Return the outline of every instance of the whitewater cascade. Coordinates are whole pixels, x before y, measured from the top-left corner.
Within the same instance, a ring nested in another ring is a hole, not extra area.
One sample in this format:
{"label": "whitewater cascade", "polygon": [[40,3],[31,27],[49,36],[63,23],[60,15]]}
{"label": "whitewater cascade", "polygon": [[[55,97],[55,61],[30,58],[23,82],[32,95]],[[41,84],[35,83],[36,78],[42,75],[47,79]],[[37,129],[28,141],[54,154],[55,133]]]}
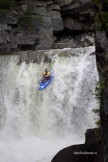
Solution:
{"label": "whitewater cascade", "polygon": [[[45,63],[41,62],[41,64],[36,63],[32,63],[26,64],[24,61],[21,65],[17,65],[19,57],[18,55],[14,55],[0,56],[0,124],[0,162],[50,162],[54,155],[61,149],[70,145],[80,143],[84,143],[84,134],[87,128],[91,128],[95,127],[95,120],[96,116],[92,112],[92,110],[98,107],[98,103],[95,98],[95,87],[98,80],[98,72],[97,74],[95,55],[90,54],[95,51],[95,47],[87,47],[89,48],[69,49],[55,50],[51,50],[47,51],[48,54],[52,61],[52,63]],[[53,70],[54,78],[53,82],[49,86],[48,88],[42,91],[38,91],[39,81],[43,72],[45,68]]]}

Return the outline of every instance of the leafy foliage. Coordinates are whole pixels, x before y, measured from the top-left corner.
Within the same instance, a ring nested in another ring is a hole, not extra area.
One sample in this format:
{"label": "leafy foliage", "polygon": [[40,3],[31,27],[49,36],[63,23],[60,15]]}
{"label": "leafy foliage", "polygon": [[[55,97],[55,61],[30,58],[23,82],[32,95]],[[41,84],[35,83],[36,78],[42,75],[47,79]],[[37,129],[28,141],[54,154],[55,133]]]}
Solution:
{"label": "leafy foliage", "polygon": [[99,116],[100,116],[100,109],[93,109],[92,111]]}
{"label": "leafy foliage", "polygon": [[95,95],[97,99],[100,99],[101,95],[104,90],[106,86],[106,85],[105,81],[100,81],[102,82],[98,81],[95,89]]}

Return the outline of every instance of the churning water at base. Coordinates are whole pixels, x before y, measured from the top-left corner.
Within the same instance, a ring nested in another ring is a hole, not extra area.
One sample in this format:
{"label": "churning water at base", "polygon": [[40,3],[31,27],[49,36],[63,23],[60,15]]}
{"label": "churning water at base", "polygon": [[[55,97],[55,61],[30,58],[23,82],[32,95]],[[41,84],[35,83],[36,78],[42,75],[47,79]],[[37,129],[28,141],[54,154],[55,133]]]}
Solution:
{"label": "churning water at base", "polygon": [[[35,63],[28,63],[30,64],[22,63],[21,65],[17,65],[18,60],[18,56],[0,56],[0,123],[0,162],[50,162],[54,155],[61,149],[70,145],[80,143],[84,143],[84,134],[87,128],[91,128],[95,126],[95,117],[91,110],[99,107],[94,95],[96,83],[98,79],[98,76],[96,68],[96,64],[95,55],[91,55],[89,54],[95,51],[94,47],[88,47],[90,48],[69,49],[55,50],[51,50],[47,51],[48,54],[52,61],[52,63],[43,63],[39,64]],[[40,91],[37,90],[39,85],[38,84],[42,74],[45,68],[52,68],[54,75],[54,79],[47,89]]]}

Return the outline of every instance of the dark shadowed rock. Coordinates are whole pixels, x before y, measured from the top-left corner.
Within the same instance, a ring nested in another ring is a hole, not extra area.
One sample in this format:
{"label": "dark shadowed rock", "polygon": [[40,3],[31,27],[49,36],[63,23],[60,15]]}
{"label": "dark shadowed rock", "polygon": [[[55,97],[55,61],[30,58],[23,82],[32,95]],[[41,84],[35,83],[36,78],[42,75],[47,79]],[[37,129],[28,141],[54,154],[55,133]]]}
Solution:
{"label": "dark shadowed rock", "polygon": [[96,34],[96,38],[97,50],[99,51],[100,50],[106,52],[108,52],[108,40],[104,31],[97,31]]}
{"label": "dark shadowed rock", "polygon": [[9,36],[8,32],[4,31],[0,31],[0,44],[4,44],[11,41]]}
{"label": "dark shadowed rock", "polygon": [[61,10],[60,5],[54,4],[51,6],[53,11],[60,11]]}
{"label": "dark shadowed rock", "polygon": [[17,24],[17,18],[10,16],[0,15],[0,24],[7,24],[12,26]]}
{"label": "dark shadowed rock", "polygon": [[36,52],[31,51],[21,52],[20,51],[18,64],[21,64],[23,62],[30,63],[31,62],[35,63],[35,62],[39,63],[43,62],[41,61],[48,63],[46,62],[50,63],[51,62],[51,58],[47,55],[46,51],[42,50],[43,51],[40,50],[38,51],[34,51]]}
{"label": "dark shadowed rock", "polygon": [[105,114],[107,114],[108,116],[108,86],[104,91],[103,95],[104,99],[104,110]]}
{"label": "dark shadowed rock", "polygon": [[11,30],[11,26],[9,26],[6,24],[0,24],[0,31],[10,31]]}
{"label": "dark shadowed rock", "polygon": [[49,15],[50,15],[53,29],[55,32],[58,32],[63,30],[63,22],[59,11],[49,11]]}
{"label": "dark shadowed rock", "polygon": [[94,6],[93,2],[90,0],[83,0],[79,1],[73,1],[75,2],[65,6],[63,6],[62,11],[63,16],[64,14],[67,15],[73,15],[78,13],[83,10],[90,8],[93,8]]}
{"label": "dark shadowed rock", "polygon": [[73,31],[77,30],[81,31],[79,30],[85,31],[89,30],[87,31],[93,30],[93,27],[92,26],[88,26],[88,23],[86,23],[82,22],[77,19],[69,17],[68,18],[64,18],[64,27],[70,29],[71,30],[75,30]]}
{"label": "dark shadowed rock", "polygon": [[38,7],[36,10],[36,14],[39,15],[48,16],[48,15],[47,11],[45,7]]}
{"label": "dark shadowed rock", "polygon": [[80,145],[76,145],[68,147],[58,152],[52,160],[51,162],[94,162],[97,155],[96,147],[98,147],[94,144],[82,144]]}
{"label": "dark shadowed rock", "polygon": [[85,136],[86,142],[85,140],[85,144],[95,144],[96,142],[96,137],[93,129],[88,129],[86,132]]}
{"label": "dark shadowed rock", "polygon": [[20,46],[25,46],[30,45],[33,46],[31,45],[36,45],[38,41],[38,36],[36,35],[29,35],[17,34],[15,38],[16,42],[16,44]]}
{"label": "dark shadowed rock", "polygon": [[45,43],[47,44],[41,44],[36,47],[36,50],[45,50],[52,49],[52,44],[51,44]]}
{"label": "dark shadowed rock", "polygon": [[34,18],[34,28],[38,29],[41,28],[46,28],[46,29],[50,27],[51,27],[51,19],[49,15],[46,16],[42,15],[34,15],[33,20]]}
{"label": "dark shadowed rock", "polygon": [[[7,43],[0,45],[0,52],[9,52],[11,51],[11,46],[10,42],[7,42]],[[6,53],[4,53],[4,54],[5,54]]]}
{"label": "dark shadowed rock", "polygon": [[74,43],[54,43],[53,46],[54,49],[58,49],[69,48],[75,48],[76,46],[76,44]]}
{"label": "dark shadowed rock", "polygon": [[26,4],[22,4],[21,7],[21,8],[25,13],[28,9],[28,5]]}

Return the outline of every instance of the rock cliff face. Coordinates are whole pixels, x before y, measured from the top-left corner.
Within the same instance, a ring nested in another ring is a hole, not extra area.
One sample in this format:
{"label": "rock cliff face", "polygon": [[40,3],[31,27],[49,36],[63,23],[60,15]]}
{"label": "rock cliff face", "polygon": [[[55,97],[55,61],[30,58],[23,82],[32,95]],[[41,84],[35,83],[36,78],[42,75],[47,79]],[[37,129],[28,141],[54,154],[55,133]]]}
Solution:
{"label": "rock cliff face", "polygon": [[101,161],[99,159],[99,151],[98,149],[99,145],[97,144],[96,137],[97,139],[96,134],[97,130],[95,130],[89,129],[88,131],[87,129],[86,136],[86,140],[85,144],[76,145],[65,148],[57,153],[55,157],[52,160],[52,162],[97,162]]}
{"label": "rock cliff face", "polygon": [[[101,138],[100,144],[101,156],[101,162],[107,162],[108,160],[108,40],[107,29],[106,27],[106,32],[102,27],[101,31],[100,29],[96,29],[96,36],[95,34],[96,42],[96,49],[97,65],[99,73],[100,79],[100,111],[100,120]],[[108,13],[108,9],[107,11],[103,11],[103,12]],[[106,6],[107,8],[108,6],[108,5]],[[108,24],[108,21],[107,22]]]}
{"label": "rock cliff face", "polygon": [[29,49],[34,50],[47,49],[56,48],[73,47],[71,48],[89,46],[94,44],[94,36],[93,32],[94,32],[93,18],[94,14],[93,9],[93,4],[91,0],[76,0],[78,1],[72,0],[33,0],[29,1],[25,0],[21,0],[19,4],[13,9],[12,7],[9,12],[4,14],[2,11],[3,10],[3,6],[0,7],[0,51],[6,51],[27,50]]}

